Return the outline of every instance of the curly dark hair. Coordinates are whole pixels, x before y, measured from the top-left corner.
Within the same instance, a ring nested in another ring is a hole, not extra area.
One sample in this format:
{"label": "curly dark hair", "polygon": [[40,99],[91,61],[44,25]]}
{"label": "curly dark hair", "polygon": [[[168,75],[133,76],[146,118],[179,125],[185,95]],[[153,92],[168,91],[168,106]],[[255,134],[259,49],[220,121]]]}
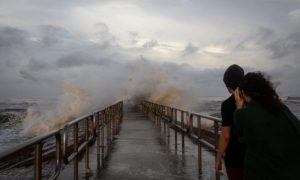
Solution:
{"label": "curly dark hair", "polygon": [[268,111],[274,115],[278,115],[282,111],[283,107],[283,104],[275,90],[272,83],[269,79],[270,79],[269,76],[265,76],[263,73],[259,72],[250,72],[245,75],[241,81],[239,85],[239,89],[241,90],[262,106]]}

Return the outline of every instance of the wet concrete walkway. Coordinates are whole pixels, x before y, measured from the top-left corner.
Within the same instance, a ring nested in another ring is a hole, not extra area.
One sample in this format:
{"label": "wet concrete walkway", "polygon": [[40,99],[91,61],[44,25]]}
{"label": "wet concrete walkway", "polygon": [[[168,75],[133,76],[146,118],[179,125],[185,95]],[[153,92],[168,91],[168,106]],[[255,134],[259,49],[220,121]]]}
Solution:
{"label": "wet concrete walkway", "polygon": [[174,157],[166,151],[160,130],[150,121],[140,113],[136,112],[126,112],[119,136],[114,145],[114,149],[111,154],[111,158],[108,162],[108,167],[100,174],[99,178],[107,180],[126,179],[134,180],[158,179],[182,179],[182,175],[177,173],[177,162],[174,162]]}
{"label": "wet concrete walkway", "polygon": [[165,137],[158,127],[155,126],[153,122],[147,119],[142,113],[135,111],[127,111],[125,114],[120,133],[114,145],[114,149],[111,154],[107,168],[98,174],[98,179],[111,180],[122,180],[120,179],[129,180],[167,179],[171,180],[194,179],[198,179],[197,162],[197,156],[195,156],[197,150],[196,146],[189,142],[190,143],[185,150],[184,154],[179,150],[175,151],[172,147],[172,141],[168,145]]}

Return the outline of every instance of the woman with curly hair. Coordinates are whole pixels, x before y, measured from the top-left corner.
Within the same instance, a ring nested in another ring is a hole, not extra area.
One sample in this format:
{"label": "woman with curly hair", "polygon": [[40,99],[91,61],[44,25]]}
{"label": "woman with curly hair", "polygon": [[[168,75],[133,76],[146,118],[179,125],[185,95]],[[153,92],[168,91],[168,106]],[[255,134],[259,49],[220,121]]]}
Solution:
{"label": "woman with curly hair", "polygon": [[244,76],[235,92],[235,96],[237,109],[234,116],[235,128],[239,138],[245,142],[247,149],[245,159],[245,170],[244,178],[247,180],[278,180],[300,180],[300,122],[282,102],[273,87],[272,83],[259,72],[251,72]]}

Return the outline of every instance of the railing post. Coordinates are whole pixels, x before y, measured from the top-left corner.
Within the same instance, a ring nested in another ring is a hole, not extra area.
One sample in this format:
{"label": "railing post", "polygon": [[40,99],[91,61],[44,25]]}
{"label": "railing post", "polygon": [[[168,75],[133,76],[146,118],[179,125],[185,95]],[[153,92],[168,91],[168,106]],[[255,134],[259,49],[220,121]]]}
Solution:
{"label": "railing post", "polygon": [[177,152],[177,109],[173,109],[175,110],[174,114],[175,112],[174,116],[175,115],[174,121],[175,125],[175,149]]}
{"label": "railing post", "polygon": [[118,112],[119,116],[118,117],[118,132],[116,133],[119,133],[121,128],[122,116],[122,112],[123,114],[122,109],[122,105],[121,103],[118,111],[120,112]]}
{"label": "railing post", "polygon": [[115,121],[116,125],[115,123],[116,132],[116,136],[118,134],[119,120],[119,108],[116,108],[116,112],[114,113],[116,113],[115,117]]}
{"label": "railing post", "polygon": [[[78,123],[75,123],[74,126],[73,134],[74,138],[74,152],[77,153],[78,153]],[[77,154],[74,158],[73,163],[73,168],[74,168],[73,170],[74,180],[78,180],[78,157]]]}
{"label": "railing post", "polygon": [[114,117],[114,130],[115,128],[114,132],[114,136],[118,135],[117,134],[117,125],[118,121],[117,123],[118,117],[117,115],[118,111],[116,110],[119,110],[115,108]]}
{"label": "railing post", "polygon": [[118,112],[117,121],[117,133],[118,135],[120,130],[121,116],[121,106],[120,108],[119,106],[118,110],[117,114]]}
{"label": "railing post", "polygon": [[101,119],[101,130],[100,128],[101,132],[101,167],[103,167],[105,155],[105,132],[104,133],[105,129],[105,122],[106,120],[105,117],[106,119],[105,115],[105,111],[102,111],[101,114],[102,118]]}
{"label": "railing post", "polygon": [[181,124],[182,130],[181,135],[182,141],[181,139],[182,143],[182,153],[184,153],[184,148],[185,144],[184,139],[185,141],[184,136],[184,132],[185,134],[184,129],[184,111],[181,111]]}
{"label": "railing post", "polygon": [[114,125],[115,121],[114,123],[115,117],[115,113],[114,115],[115,111],[113,107],[111,110],[111,143],[112,141],[115,133],[114,130]]}
{"label": "railing post", "polygon": [[117,135],[119,131],[118,132],[119,124],[119,110],[117,107],[115,114],[116,112],[115,117],[115,135]]}
{"label": "railing post", "polygon": [[161,113],[160,109],[162,108],[159,108],[158,115],[159,127],[161,131],[162,127],[162,121],[161,123],[162,119]]}
{"label": "railing post", "polygon": [[112,145],[112,141],[114,133],[114,108],[111,107],[110,110],[110,126],[111,124],[110,129],[110,133],[111,131],[110,136],[110,141]]}
{"label": "railing post", "polygon": [[96,135],[97,149],[97,168],[99,171],[101,167],[100,164],[100,153],[101,155],[100,148],[100,134],[99,119],[99,112],[96,114],[94,114],[94,118],[96,122],[95,123],[95,131]]}
{"label": "railing post", "polygon": [[64,127],[63,134],[63,139],[62,154],[63,160],[65,164],[66,164],[70,163],[68,161],[67,155],[68,141],[69,126],[67,123]]}
{"label": "railing post", "polygon": [[[216,163],[217,154],[218,148],[217,150],[218,146],[218,135],[219,137],[218,132],[219,131],[218,128],[219,130],[218,123],[217,121],[214,121],[214,130],[215,136],[214,141],[215,139],[215,161]],[[220,177],[217,172],[218,171],[215,172],[216,180],[219,180],[220,178]]]}
{"label": "railing post", "polygon": [[164,136],[166,136],[166,126],[165,119],[163,119],[163,126],[164,132]]}
{"label": "railing post", "polygon": [[113,114],[113,108],[111,108],[110,113],[110,151],[112,147],[113,133],[113,117],[114,119]]}
{"label": "railing post", "polygon": [[34,175],[34,179],[36,180],[40,180],[42,177],[42,169],[41,171],[42,167],[42,144],[41,142],[37,142],[39,143],[35,144],[35,157],[34,172],[35,172]]}
{"label": "railing post", "polygon": [[190,134],[193,134],[194,133],[194,129],[192,128],[194,128],[193,119],[193,114],[190,114],[189,119],[189,128],[188,126]]}
{"label": "railing post", "polygon": [[97,134],[96,132],[97,130],[96,121],[98,120],[96,119],[97,117],[96,113],[97,114],[95,111],[92,115],[92,119],[93,127],[92,128],[93,132],[92,130],[93,134],[93,138],[96,138]]}
{"label": "railing post", "polygon": [[62,158],[61,147],[62,146],[61,141],[61,137],[60,133],[57,133],[56,136],[56,172],[59,172],[61,168],[61,162]]}
{"label": "railing post", "polygon": [[109,156],[110,142],[110,122],[109,111],[107,108],[105,111],[106,128],[106,140],[107,152],[107,156]]}
{"label": "railing post", "polygon": [[118,119],[118,110],[115,106],[115,108],[114,112],[115,110],[114,115],[114,136],[117,135],[117,127],[118,121],[117,123]]}
{"label": "railing post", "polygon": [[198,143],[198,169],[199,177],[201,177],[202,173],[202,157],[201,142],[201,117],[199,116],[197,116],[197,127],[198,131],[197,129]]}
{"label": "railing post", "polygon": [[[91,171],[89,165],[89,145],[87,144],[85,147],[85,166],[86,176],[90,176],[91,175]],[[90,142],[88,142],[89,140],[89,121],[91,117],[92,116],[90,116],[86,118],[85,121],[85,141],[88,143]]]}
{"label": "railing post", "polygon": [[162,116],[163,118],[163,106],[160,106],[159,114],[160,126],[162,128],[163,128],[163,124],[162,126],[163,121]]}
{"label": "railing post", "polygon": [[171,109],[169,108],[168,107],[167,121],[168,119],[167,126],[167,140],[169,145],[170,139],[170,124],[172,121],[171,117],[172,118],[171,112],[172,113]]}

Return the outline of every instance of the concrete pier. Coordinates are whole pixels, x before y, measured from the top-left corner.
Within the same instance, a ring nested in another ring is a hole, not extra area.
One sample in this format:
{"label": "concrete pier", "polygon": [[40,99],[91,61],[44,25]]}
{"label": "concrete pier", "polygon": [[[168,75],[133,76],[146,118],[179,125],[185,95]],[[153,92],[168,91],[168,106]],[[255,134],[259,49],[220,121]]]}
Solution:
{"label": "concrete pier", "polygon": [[[127,109],[124,113],[124,118],[122,123],[120,132],[113,143],[112,150],[107,161],[104,169],[98,170],[97,171],[96,148],[92,148],[90,152],[90,164],[92,175],[86,178],[85,174],[84,161],[79,163],[79,179],[92,179],[115,180],[145,180],[166,179],[171,180],[194,179],[214,179],[214,158],[212,153],[203,148],[202,150],[203,172],[201,176],[199,177],[197,166],[197,145],[192,142],[189,138],[185,138],[185,149],[181,149],[181,138],[178,138],[178,148],[175,150],[174,132],[170,129],[170,140],[168,144],[167,138],[161,129],[136,109]],[[72,166],[70,163],[70,167],[66,166],[58,179],[72,179]],[[225,180],[225,177],[220,178]]]}

